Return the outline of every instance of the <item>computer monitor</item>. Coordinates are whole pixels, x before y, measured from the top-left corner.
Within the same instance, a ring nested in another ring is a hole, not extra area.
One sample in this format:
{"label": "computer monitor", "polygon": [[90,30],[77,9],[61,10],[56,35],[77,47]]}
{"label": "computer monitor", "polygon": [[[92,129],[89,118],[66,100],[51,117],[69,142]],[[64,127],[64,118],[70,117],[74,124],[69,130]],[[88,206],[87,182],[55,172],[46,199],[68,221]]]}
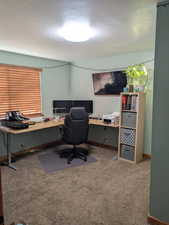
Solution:
{"label": "computer monitor", "polygon": [[84,107],[87,113],[91,114],[92,112],[93,114],[93,101],[91,100],[54,100],[53,103],[53,112],[54,114],[61,113],[69,113],[71,108],[74,107]]}
{"label": "computer monitor", "polygon": [[84,107],[87,113],[92,114],[93,112],[93,101],[91,100],[74,100],[76,101],[72,101],[72,107]]}
{"label": "computer monitor", "polygon": [[53,103],[53,113],[69,113],[70,110],[72,106],[72,101],[70,100],[54,100]]}

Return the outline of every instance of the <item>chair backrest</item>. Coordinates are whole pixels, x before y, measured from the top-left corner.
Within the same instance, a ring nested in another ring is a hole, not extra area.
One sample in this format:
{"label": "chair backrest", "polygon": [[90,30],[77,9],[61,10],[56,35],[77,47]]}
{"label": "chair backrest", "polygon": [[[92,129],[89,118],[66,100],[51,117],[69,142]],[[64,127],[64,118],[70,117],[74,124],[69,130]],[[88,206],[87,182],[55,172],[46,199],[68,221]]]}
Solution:
{"label": "chair backrest", "polygon": [[89,126],[88,124],[89,120],[88,115],[84,108],[80,107],[73,107],[72,109],[71,107],[70,113],[67,115],[66,116],[64,121],[63,138],[64,142],[75,145],[81,144],[86,142],[88,137],[88,130]]}

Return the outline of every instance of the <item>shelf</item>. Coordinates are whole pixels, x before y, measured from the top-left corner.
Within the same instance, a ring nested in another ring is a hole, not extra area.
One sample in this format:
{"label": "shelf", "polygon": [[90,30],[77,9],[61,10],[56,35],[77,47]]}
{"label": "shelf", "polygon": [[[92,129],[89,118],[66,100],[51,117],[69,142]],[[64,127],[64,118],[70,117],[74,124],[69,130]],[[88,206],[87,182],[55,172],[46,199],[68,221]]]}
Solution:
{"label": "shelf", "polygon": [[120,145],[125,145],[135,148],[135,145],[131,145],[123,143],[120,142]]}
{"label": "shelf", "polygon": [[122,157],[120,155],[118,159],[132,163],[135,163],[135,160],[129,160]]}
{"label": "shelf", "polygon": [[136,128],[129,127],[120,125],[120,128],[123,128],[136,130]]}
{"label": "shelf", "polygon": [[128,112],[137,113],[137,111],[129,110],[122,110],[122,112]]}
{"label": "shelf", "polygon": [[138,96],[140,94],[144,94],[144,92],[121,92],[121,95],[133,95],[131,96],[135,95]]}

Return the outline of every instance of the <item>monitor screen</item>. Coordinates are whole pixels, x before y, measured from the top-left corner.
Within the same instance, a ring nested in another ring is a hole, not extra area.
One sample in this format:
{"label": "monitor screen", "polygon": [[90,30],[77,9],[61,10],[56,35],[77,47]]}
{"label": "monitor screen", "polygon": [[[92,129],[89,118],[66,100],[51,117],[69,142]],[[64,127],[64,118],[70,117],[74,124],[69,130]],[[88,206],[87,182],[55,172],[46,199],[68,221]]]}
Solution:
{"label": "monitor screen", "polygon": [[93,114],[93,101],[91,100],[54,100],[53,103],[53,113],[69,113],[71,108],[74,107],[84,107],[86,111],[87,112],[91,114],[92,112]]}
{"label": "monitor screen", "polygon": [[72,101],[72,107],[84,107],[87,113],[91,113],[89,114],[93,113],[93,101],[91,100],[74,100],[76,101]]}
{"label": "monitor screen", "polygon": [[53,103],[53,113],[69,113],[72,103],[72,101],[70,100],[54,100]]}

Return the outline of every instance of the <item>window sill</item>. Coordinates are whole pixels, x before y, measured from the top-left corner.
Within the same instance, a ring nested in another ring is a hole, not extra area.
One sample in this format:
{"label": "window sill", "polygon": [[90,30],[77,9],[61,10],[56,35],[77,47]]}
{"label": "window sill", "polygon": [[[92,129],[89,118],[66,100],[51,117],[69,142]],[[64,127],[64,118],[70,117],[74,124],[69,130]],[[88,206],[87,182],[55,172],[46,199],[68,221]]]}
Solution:
{"label": "window sill", "polygon": [[38,117],[44,116],[44,114],[40,113],[37,113],[33,114],[24,114],[24,116],[29,118]]}

